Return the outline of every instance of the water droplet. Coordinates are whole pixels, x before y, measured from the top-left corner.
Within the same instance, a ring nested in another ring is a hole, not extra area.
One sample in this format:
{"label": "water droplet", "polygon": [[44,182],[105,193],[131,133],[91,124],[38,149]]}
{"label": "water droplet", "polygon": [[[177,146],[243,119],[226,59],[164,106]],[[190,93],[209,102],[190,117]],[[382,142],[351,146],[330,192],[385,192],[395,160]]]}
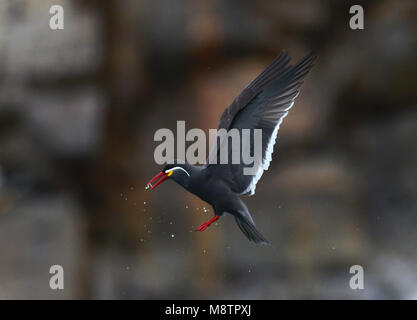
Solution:
{"label": "water droplet", "polygon": [[176,236],[173,234],[170,236],[173,238]]}

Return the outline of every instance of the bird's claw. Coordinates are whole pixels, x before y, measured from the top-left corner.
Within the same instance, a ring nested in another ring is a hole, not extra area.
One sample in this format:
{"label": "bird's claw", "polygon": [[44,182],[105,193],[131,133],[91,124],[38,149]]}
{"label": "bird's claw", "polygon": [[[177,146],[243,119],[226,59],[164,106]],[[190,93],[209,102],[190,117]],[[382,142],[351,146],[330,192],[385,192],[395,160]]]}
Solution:
{"label": "bird's claw", "polygon": [[211,224],[219,219],[219,216],[215,215],[212,219],[204,223],[199,227],[198,227],[196,231],[200,231],[201,232],[207,229]]}
{"label": "bird's claw", "polygon": [[194,231],[199,231],[201,232],[205,230],[209,227],[210,223],[209,225],[206,221],[206,223],[204,223]]}

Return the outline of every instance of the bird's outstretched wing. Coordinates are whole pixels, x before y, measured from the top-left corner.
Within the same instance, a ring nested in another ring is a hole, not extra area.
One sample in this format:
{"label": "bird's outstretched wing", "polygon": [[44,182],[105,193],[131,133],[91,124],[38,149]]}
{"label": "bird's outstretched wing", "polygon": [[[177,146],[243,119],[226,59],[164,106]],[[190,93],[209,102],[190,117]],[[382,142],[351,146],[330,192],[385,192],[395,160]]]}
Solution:
{"label": "bird's outstretched wing", "polygon": [[[253,129],[262,129],[262,160],[254,170],[254,174],[248,175],[243,175],[243,169],[253,166],[240,162],[240,164],[231,164],[232,145],[228,138],[216,144],[211,150],[208,161],[207,170],[226,181],[234,192],[244,195],[250,195],[254,194],[256,186],[264,171],[268,169],[279,127],[283,119],[287,114],[299,92],[303,80],[312,67],[316,58],[315,54],[311,53],[294,65],[289,65],[290,59],[287,53],[283,52],[254,80],[250,83],[223,113],[220,119],[218,129],[232,130],[237,128],[242,138],[242,129],[251,129],[251,141],[240,140],[240,150],[249,150],[252,156],[254,151],[253,138]],[[228,164],[220,164],[220,151],[226,140],[229,155]]]}

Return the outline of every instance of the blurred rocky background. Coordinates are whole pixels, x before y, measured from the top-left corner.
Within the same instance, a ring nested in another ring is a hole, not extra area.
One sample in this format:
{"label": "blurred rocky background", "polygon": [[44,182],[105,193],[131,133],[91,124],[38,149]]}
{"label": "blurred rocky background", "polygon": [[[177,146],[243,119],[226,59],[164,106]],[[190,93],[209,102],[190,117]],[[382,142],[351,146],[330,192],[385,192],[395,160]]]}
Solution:
{"label": "blurred rocky background", "polygon": [[[77,298],[146,299],[221,298],[240,299],[334,298],[349,299],[417,299],[417,2],[413,0],[335,1],[166,0],[138,1],[2,0],[0,10],[0,298],[45,299]],[[186,120],[187,128],[216,128],[220,113],[246,85],[285,48],[296,61],[315,48],[320,56],[291,112],[282,125],[271,166],[258,185],[256,196],[245,199],[259,227],[274,245],[262,248],[249,243],[229,216],[203,233],[191,232],[214,213],[211,208],[171,182],[159,187],[156,192],[145,192],[144,185],[161,168],[154,163],[154,132],[161,127],[176,129],[176,120]],[[65,290],[54,291],[49,288],[49,268],[56,263],[65,267]],[[55,4],[64,6],[65,30],[52,31],[49,27],[49,7]],[[365,11],[365,30],[349,29],[349,7],[361,3]],[[358,264],[365,269],[365,290],[350,290],[349,267]]]}

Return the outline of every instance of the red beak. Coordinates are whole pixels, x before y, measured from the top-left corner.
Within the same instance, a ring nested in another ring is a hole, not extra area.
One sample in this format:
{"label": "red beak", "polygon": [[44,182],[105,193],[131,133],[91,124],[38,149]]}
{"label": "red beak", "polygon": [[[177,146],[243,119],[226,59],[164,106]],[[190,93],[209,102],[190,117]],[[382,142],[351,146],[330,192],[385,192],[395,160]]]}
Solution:
{"label": "red beak", "polygon": [[[151,188],[150,190],[154,189],[156,187],[164,181],[170,177],[165,172],[161,172],[158,174],[149,181],[146,186],[146,189]],[[160,180],[155,183],[157,184],[152,185],[152,181],[153,183],[155,181],[159,179]]]}

